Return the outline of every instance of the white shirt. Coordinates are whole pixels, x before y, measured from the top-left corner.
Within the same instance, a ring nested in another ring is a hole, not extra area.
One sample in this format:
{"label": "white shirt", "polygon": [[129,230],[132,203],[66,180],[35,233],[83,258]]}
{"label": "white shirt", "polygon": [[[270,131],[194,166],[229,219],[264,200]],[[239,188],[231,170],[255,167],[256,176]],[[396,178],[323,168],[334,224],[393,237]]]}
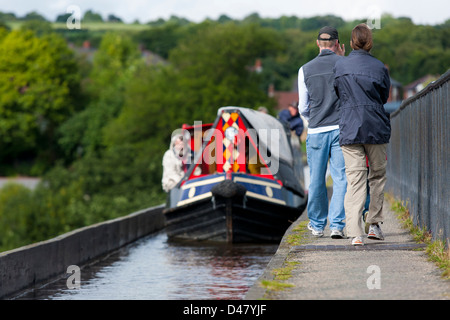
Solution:
{"label": "white shirt", "polygon": [[[303,118],[309,122],[309,109],[310,99],[304,77],[303,67],[300,67],[298,74],[298,81],[299,103],[298,108],[300,113],[303,117]],[[339,125],[333,125],[331,126],[327,126],[315,128],[308,128],[308,134],[315,134],[324,132],[328,132],[334,130],[339,129]]]}

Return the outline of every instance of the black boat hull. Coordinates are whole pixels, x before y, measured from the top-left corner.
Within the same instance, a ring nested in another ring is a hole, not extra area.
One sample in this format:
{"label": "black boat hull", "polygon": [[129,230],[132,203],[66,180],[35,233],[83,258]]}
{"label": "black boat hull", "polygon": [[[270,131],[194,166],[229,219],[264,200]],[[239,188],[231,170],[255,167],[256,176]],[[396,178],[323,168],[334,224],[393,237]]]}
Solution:
{"label": "black boat hull", "polygon": [[169,238],[196,241],[203,241],[237,243],[279,243],[287,229],[304,211],[305,205],[295,208],[281,205],[249,197],[233,197],[227,198],[218,196],[213,197],[184,206],[166,209],[165,212],[167,224],[166,229]]}

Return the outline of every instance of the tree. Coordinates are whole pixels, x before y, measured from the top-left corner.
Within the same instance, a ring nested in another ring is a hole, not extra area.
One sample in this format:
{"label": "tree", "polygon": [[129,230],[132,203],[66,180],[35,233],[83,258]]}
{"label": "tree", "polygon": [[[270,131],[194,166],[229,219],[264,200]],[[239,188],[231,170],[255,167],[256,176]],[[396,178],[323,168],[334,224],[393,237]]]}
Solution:
{"label": "tree", "polygon": [[176,47],[183,34],[181,31],[182,27],[176,24],[172,23],[166,23],[160,26],[155,26],[146,30],[139,32],[136,37],[138,41],[144,45],[147,49],[159,55],[165,59],[167,59],[169,55],[170,50]]}
{"label": "tree", "polygon": [[29,20],[33,20],[46,21],[46,19],[40,14],[35,11],[33,11],[27,14],[21,19],[26,21]]}
{"label": "tree", "polygon": [[23,186],[17,184],[9,183],[0,189],[0,251],[12,249],[19,246],[28,244],[29,240],[27,232],[30,212],[32,195],[30,190]]}
{"label": "tree", "polygon": [[81,152],[86,153],[98,152],[103,147],[102,138],[102,128],[120,112],[123,104],[123,95],[124,89],[127,83],[132,77],[134,71],[135,65],[139,63],[139,53],[137,45],[126,35],[111,32],[104,35],[99,48],[94,57],[93,67],[90,76],[90,81],[87,87],[87,92],[91,100],[84,110],[76,114],[75,116],[64,123],[59,130],[61,137],[59,142],[66,155],[71,159],[77,158]]}
{"label": "tree", "polygon": [[107,20],[108,22],[121,23],[123,22],[122,19],[112,14],[109,14]]}
{"label": "tree", "polygon": [[301,29],[305,31],[311,31],[313,30],[318,32],[323,26],[329,25],[339,29],[341,27],[345,24],[345,22],[342,18],[332,15],[328,15],[324,16],[316,16],[309,18],[302,19],[300,25]]}
{"label": "tree", "polygon": [[53,32],[51,23],[47,21],[43,20],[26,20],[21,26],[20,30],[30,30],[34,32],[37,36],[41,36],[52,33]]}
{"label": "tree", "polygon": [[0,30],[3,31],[3,30],[10,31],[11,29],[7,24],[0,19]]}
{"label": "tree", "polygon": [[257,24],[261,22],[262,19],[261,18],[258,13],[254,12],[256,13],[252,13],[245,17],[243,21],[245,23],[253,24]]}
{"label": "tree", "polygon": [[147,23],[148,25],[154,27],[152,26],[156,27],[164,25],[167,22],[162,18],[158,18],[157,20],[151,21]]}
{"label": "tree", "polygon": [[186,119],[197,120],[214,121],[217,109],[222,106],[231,105],[247,107],[255,107],[269,104],[267,93],[260,88],[261,79],[257,73],[251,72],[250,68],[258,58],[263,58],[277,51],[280,45],[276,35],[275,31],[252,24],[238,26],[232,23],[207,28],[203,28],[183,41],[172,51],[169,59],[180,73],[180,80],[179,84],[184,95],[182,105],[179,112],[183,112]]}
{"label": "tree", "polygon": [[231,22],[233,19],[226,15],[222,14],[223,15],[220,15],[217,21],[220,23],[223,23],[221,24]]}
{"label": "tree", "polygon": [[261,75],[263,83],[263,88],[267,89],[272,83],[277,91],[291,91],[294,85],[300,67],[318,55],[319,51],[315,41],[317,37],[316,32],[305,32],[299,29],[290,29],[279,33],[277,37],[280,42],[280,47],[276,53],[269,55],[262,61],[263,67],[263,71]]}
{"label": "tree", "polygon": [[55,22],[66,23],[68,19],[72,16],[72,13],[66,13],[58,15],[55,21]]}
{"label": "tree", "polygon": [[103,19],[100,14],[96,13],[95,13],[91,10],[87,10],[89,11],[86,11],[82,19],[83,22],[103,22]]}
{"label": "tree", "polygon": [[2,115],[0,122],[0,159],[18,160],[23,153],[29,157],[43,156],[49,164],[56,159],[55,129],[76,110],[76,102],[79,95],[79,77],[76,63],[72,52],[67,46],[63,39],[53,34],[37,38],[32,31],[12,31],[0,40],[0,104],[0,111]]}
{"label": "tree", "polygon": [[414,25],[412,21],[408,18],[401,18],[395,19],[389,16],[383,16],[383,27],[379,30],[374,30],[373,34],[374,38],[374,46],[372,52],[375,56],[389,66],[391,76],[398,81],[404,84],[407,84],[419,78],[428,74],[443,74],[448,68],[448,63],[450,56],[449,49],[450,41],[448,41],[450,34],[450,29],[437,26],[426,26]]}
{"label": "tree", "polygon": [[[124,99],[124,105],[119,116],[108,124],[105,128],[105,145],[110,149],[120,145],[130,145],[140,144],[146,141],[152,141],[156,149],[158,154],[162,155],[162,153],[168,146],[168,142],[172,131],[191,119],[183,117],[182,104],[184,94],[178,84],[180,80],[176,71],[170,66],[147,66],[141,65],[133,75],[126,87]],[[156,157],[157,162],[160,162],[160,158]],[[148,157],[148,161],[151,161],[151,157]]]}

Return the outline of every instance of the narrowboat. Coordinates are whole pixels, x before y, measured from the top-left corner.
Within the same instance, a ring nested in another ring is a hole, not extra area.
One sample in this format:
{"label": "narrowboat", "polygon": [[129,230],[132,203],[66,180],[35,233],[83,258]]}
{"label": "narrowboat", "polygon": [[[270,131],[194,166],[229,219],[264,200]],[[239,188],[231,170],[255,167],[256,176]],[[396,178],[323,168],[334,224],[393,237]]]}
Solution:
{"label": "narrowboat", "polygon": [[164,211],[166,220],[166,231],[169,239],[238,243],[275,243],[280,241],[290,224],[299,218],[306,207],[307,201],[303,185],[303,169],[300,157],[295,157],[290,138],[290,131],[277,119],[265,113],[242,107],[223,107],[218,110],[217,118],[213,124],[194,124],[194,126],[183,126],[183,130],[191,138],[186,140],[193,156],[184,177],[168,194],[167,206]]}

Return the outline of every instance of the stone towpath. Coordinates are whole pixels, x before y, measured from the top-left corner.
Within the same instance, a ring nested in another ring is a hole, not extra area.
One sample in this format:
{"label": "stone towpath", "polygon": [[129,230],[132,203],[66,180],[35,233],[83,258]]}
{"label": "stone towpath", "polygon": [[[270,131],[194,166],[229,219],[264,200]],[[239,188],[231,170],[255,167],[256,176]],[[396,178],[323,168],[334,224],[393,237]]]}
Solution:
{"label": "stone towpath", "polygon": [[[389,203],[385,202],[384,208],[385,220],[381,227],[385,236],[385,241],[365,239],[365,245],[361,247],[352,247],[349,239],[331,239],[329,227],[325,229],[324,238],[314,238],[307,228],[301,245],[290,245],[287,240],[301,224],[305,230],[307,216],[305,212],[287,231],[276,253],[269,263],[265,271],[248,292],[245,299],[296,300],[338,299],[365,300],[371,299],[388,300],[400,299],[405,300],[450,300],[450,281],[444,280],[441,276],[442,271],[432,262],[428,261],[428,257],[423,249],[423,245],[415,243],[408,231],[402,228],[395,214],[391,211]],[[261,285],[263,280],[273,281],[275,277],[273,273],[287,266],[293,266],[289,279],[276,281],[290,286],[280,290],[270,289]]]}

